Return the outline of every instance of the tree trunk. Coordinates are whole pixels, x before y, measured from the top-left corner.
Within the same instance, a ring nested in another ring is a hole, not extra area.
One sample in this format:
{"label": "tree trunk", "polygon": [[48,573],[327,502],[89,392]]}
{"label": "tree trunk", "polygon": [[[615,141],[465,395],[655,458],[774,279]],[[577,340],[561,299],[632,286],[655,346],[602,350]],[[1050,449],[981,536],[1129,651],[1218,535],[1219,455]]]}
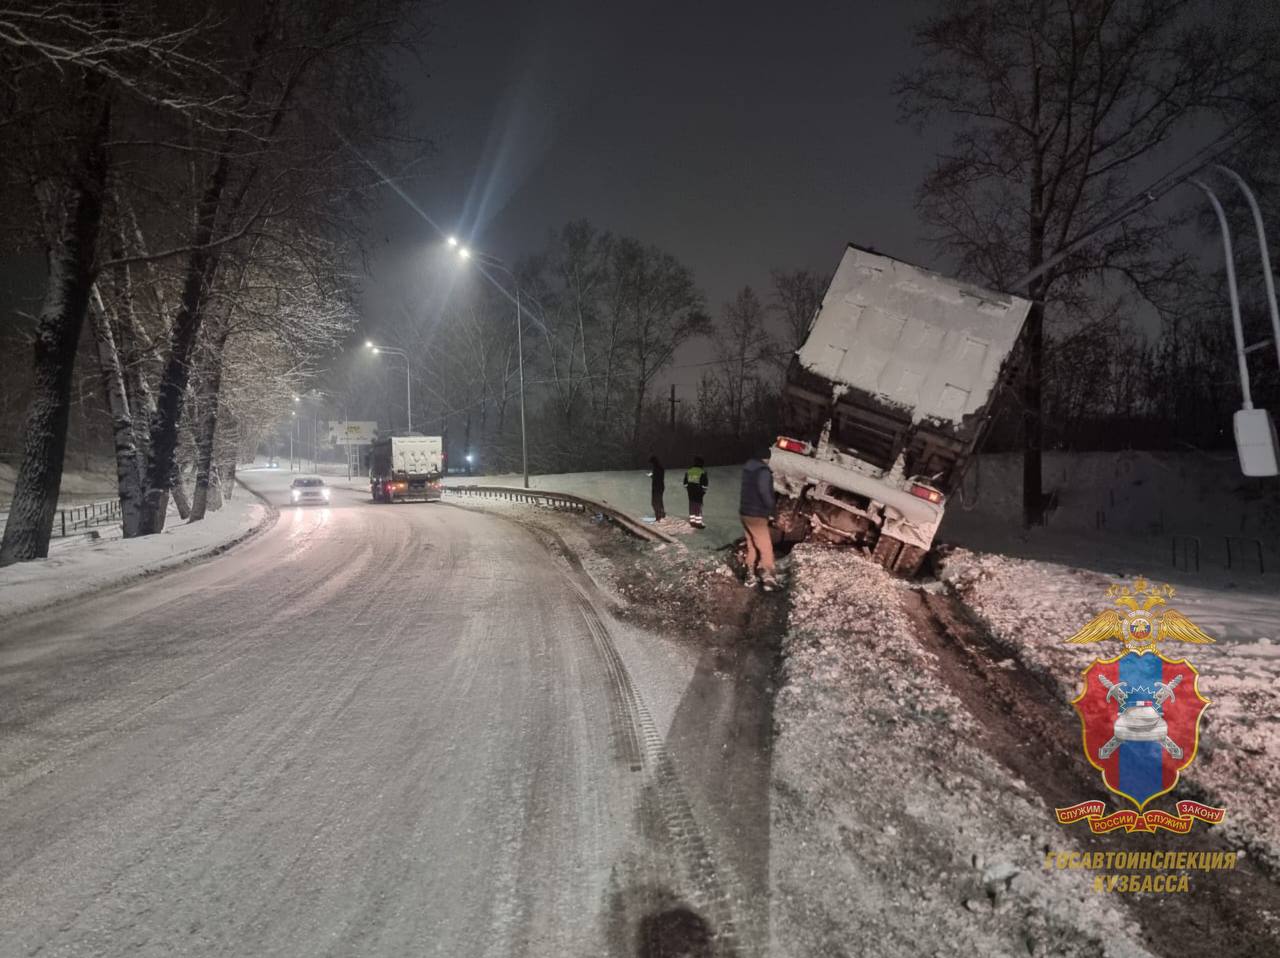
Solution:
{"label": "tree trunk", "polygon": [[146,498],[141,534],[153,534],[163,531],[171,480],[176,474],[175,463],[179,426],[191,362],[203,315],[202,307],[207,287],[216,269],[219,256],[207,246],[212,239],[229,170],[229,154],[225,149],[220,156],[200,203],[193,240],[193,251],[188,261],[183,290],[172,332],[169,355],[161,382],[155,411],[151,419]]}
{"label": "tree trunk", "polygon": [[111,324],[100,296],[95,288],[90,307],[106,402],[111,416],[113,441],[116,463],[118,493],[121,506],[123,532],[126,539],[136,536],[141,517],[142,499],[142,467],[136,443],[132,411],[129,404],[122,367]]}
{"label": "tree trunk", "polygon": [[184,483],[181,468],[175,463],[172,475],[168,483],[174,503],[179,513],[180,518],[185,520],[190,516],[191,506]]}
{"label": "tree trunk", "polygon": [[[200,420],[195,433],[196,461],[195,485],[189,521],[198,521],[204,518],[209,503],[210,483],[214,468],[213,463],[219,405],[219,396],[222,373],[222,353],[230,332],[225,327],[217,335],[208,359],[210,367],[200,381],[201,398],[200,407]],[[216,504],[212,507],[216,510],[221,507],[221,497],[215,489]]]}
{"label": "tree trunk", "polygon": [[1026,367],[1024,372],[1022,393],[1023,413],[1023,523],[1025,527],[1042,524],[1043,518],[1042,454],[1042,425],[1041,406],[1042,398],[1044,301],[1038,299],[1033,302],[1026,321]]}
{"label": "tree trunk", "polygon": [[30,406],[25,427],[23,455],[17,476],[13,499],[0,548],[0,566],[47,556],[65,455],[73,370],[92,283],[92,266],[101,222],[108,161],[105,145],[110,127],[110,101],[97,99],[93,88],[87,91],[90,119],[77,174],[69,189],[59,235],[50,256],[49,273],[34,346],[34,373]]}

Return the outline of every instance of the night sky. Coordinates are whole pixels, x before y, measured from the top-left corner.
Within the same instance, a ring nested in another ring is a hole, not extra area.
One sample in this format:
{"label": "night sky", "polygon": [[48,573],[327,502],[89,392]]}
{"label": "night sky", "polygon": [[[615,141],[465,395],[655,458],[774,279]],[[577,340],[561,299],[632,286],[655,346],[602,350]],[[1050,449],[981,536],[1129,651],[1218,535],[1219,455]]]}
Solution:
{"label": "night sky", "polygon": [[[692,268],[713,313],[745,283],[766,293],[770,267],[833,270],[848,240],[917,262],[936,265],[913,207],[914,192],[944,140],[898,122],[892,81],[915,61],[909,26],[930,8],[922,3],[578,3],[537,3],[446,3],[437,11],[435,36],[422,65],[405,68],[419,133],[434,141],[437,152],[407,191],[444,232],[458,231],[481,248],[513,260],[540,246],[548,230],[575,217],[664,247]],[[389,191],[377,232],[380,242],[366,296],[366,322],[376,330],[380,312],[401,304],[442,235]],[[692,383],[698,375],[676,372],[669,379]],[[694,360],[706,345],[680,358]]]}

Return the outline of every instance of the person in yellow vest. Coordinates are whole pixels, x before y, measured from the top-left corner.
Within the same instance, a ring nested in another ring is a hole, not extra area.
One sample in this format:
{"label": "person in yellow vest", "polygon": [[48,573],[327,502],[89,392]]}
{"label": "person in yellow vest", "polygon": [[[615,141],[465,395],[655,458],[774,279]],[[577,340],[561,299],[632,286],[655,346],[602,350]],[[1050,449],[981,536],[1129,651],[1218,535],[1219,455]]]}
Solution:
{"label": "person in yellow vest", "polygon": [[708,484],[708,473],[705,467],[704,460],[700,457],[695,457],[694,464],[686,472],[683,482],[687,492],[689,504],[689,521],[691,526],[700,529],[705,528],[702,514],[703,500]]}

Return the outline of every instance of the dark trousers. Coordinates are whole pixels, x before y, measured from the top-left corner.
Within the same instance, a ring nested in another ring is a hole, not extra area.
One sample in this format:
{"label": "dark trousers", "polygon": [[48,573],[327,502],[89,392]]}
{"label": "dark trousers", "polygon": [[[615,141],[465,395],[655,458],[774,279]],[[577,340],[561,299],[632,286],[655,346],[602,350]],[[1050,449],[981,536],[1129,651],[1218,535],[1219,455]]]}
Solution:
{"label": "dark trousers", "polygon": [[652,494],[652,504],[654,511],[655,518],[660,520],[666,517],[663,500],[663,490],[654,490]]}
{"label": "dark trousers", "polygon": [[689,513],[690,517],[701,517],[703,508],[703,497],[700,495],[695,496],[691,491],[688,496],[689,504]]}

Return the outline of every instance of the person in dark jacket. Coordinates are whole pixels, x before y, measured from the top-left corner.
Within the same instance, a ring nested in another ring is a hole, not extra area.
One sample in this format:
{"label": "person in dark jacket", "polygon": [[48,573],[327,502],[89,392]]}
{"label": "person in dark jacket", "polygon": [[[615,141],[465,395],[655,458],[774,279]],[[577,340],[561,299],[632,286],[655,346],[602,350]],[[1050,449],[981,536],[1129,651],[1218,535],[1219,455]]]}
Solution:
{"label": "person in dark jacket", "polygon": [[708,484],[708,476],[704,461],[701,457],[695,457],[694,464],[686,471],[683,481],[687,493],[689,505],[689,521],[691,526],[700,529],[705,528],[702,513],[703,501]]}
{"label": "person in dark jacket", "polygon": [[759,451],[756,457],[748,461],[743,468],[739,513],[746,535],[746,560],[747,570],[745,585],[753,588],[759,581],[765,591],[774,591],[778,585],[774,573],[774,558],[769,523],[775,507],[772,473],[768,465],[772,449],[766,446]]}
{"label": "person in dark jacket", "polygon": [[649,460],[651,467],[650,477],[652,481],[651,490],[651,499],[654,512],[655,520],[661,520],[666,517],[663,500],[665,488],[665,470],[658,458],[654,454]]}

